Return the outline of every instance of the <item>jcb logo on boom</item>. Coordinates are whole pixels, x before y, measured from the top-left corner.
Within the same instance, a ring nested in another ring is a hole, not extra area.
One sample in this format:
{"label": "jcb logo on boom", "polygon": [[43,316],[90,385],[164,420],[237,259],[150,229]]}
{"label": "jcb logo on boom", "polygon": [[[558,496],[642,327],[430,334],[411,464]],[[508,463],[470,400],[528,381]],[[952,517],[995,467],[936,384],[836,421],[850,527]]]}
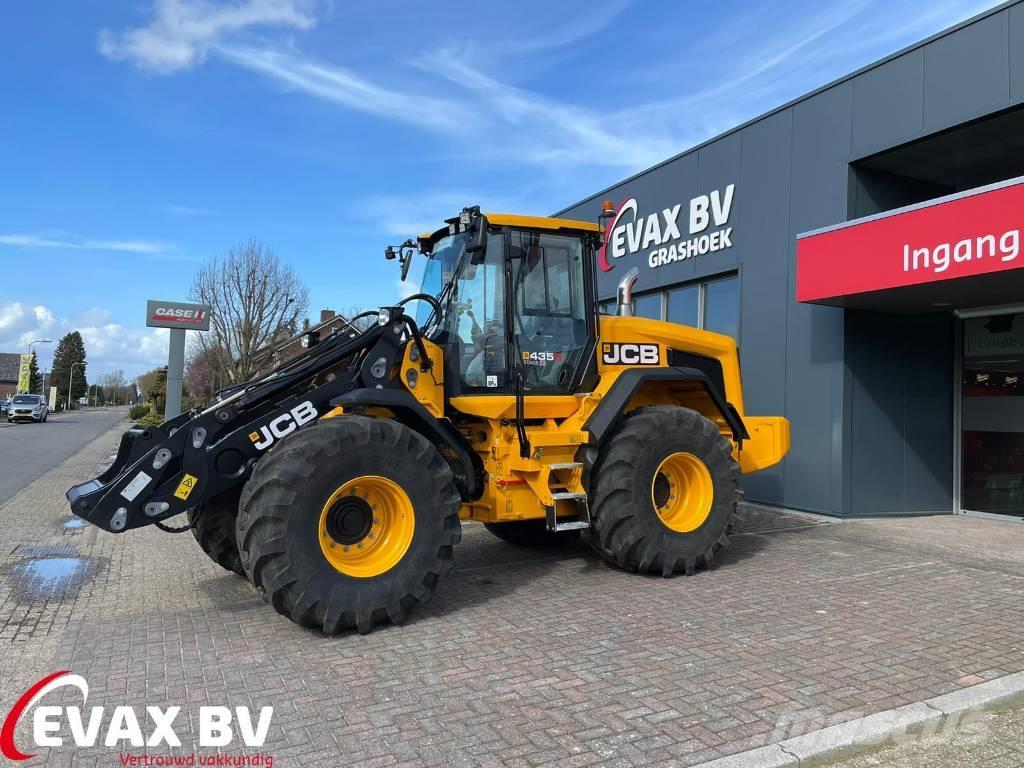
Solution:
{"label": "jcb logo on boom", "polygon": [[606,365],[623,365],[656,366],[660,364],[660,352],[657,344],[617,343],[603,343],[602,348],[602,362]]}
{"label": "jcb logo on boom", "polygon": [[257,431],[253,431],[249,436],[255,448],[262,451],[271,446],[276,440],[284,437],[317,417],[319,413],[310,401],[306,401],[291,409],[289,412],[279,415]]}

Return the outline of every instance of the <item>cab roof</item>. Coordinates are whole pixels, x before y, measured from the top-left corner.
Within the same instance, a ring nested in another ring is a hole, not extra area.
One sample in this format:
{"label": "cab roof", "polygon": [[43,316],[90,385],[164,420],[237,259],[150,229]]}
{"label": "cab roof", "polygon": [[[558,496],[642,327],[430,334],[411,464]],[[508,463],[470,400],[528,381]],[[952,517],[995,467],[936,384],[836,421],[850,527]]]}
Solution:
{"label": "cab roof", "polygon": [[[565,230],[578,232],[599,233],[602,229],[597,223],[569,219],[498,213],[483,213],[491,225],[506,227],[555,231]],[[421,244],[431,244],[448,235],[451,230],[446,226],[434,232],[420,235],[418,239]]]}
{"label": "cab roof", "polygon": [[600,232],[600,227],[597,223],[569,219],[496,213],[486,213],[485,215],[490,223],[501,226],[556,230],[573,230],[591,232]]}

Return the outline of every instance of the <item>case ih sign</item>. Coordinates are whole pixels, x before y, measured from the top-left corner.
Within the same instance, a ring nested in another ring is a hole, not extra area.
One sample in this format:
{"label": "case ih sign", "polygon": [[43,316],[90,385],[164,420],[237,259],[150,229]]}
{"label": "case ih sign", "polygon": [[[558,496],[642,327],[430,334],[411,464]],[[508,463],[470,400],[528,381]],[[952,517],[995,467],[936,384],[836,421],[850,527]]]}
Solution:
{"label": "case ih sign", "polygon": [[797,302],[816,302],[856,294],[1011,270],[1024,266],[1024,259],[1020,258],[1021,232],[1024,227],[1024,177],[1023,177],[797,236]]}
{"label": "case ih sign", "polygon": [[205,305],[149,300],[147,304],[147,320],[146,325],[150,327],[169,328],[202,331],[210,330],[210,307]]}

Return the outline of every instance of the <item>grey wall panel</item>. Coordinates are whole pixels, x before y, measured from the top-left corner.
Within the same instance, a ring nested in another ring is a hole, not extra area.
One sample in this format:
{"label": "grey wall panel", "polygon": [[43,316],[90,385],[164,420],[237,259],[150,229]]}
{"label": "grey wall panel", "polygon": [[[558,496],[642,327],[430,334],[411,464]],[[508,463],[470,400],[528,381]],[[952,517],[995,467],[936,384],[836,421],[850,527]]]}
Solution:
{"label": "grey wall panel", "polygon": [[[640,198],[641,214],[659,211],[663,208],[683,203],[680,216],[680,231],[685,237],[686,207],[691,198],[699,194],[698,185],[698,160],[695,152],[676,159],[665,165],[660,174],[664,180],[661,195],[655,200],[646,201]],[[637,262],[640,266],[643,279],[649,279],[653,285],[664,287],[680,282],[694,279],[696,272],[696,262],[705,257],[697,257],[654,269],[650,269],[647,264],[647,252],[637,255]]]}
{"label": "grey wall panel", "polygon": [[790,418],[793,444],[785,472],[785,504],[807,509],[841,513],[843,506],[842,425],[844,373],[843,348],[843,310],[795,303],[795,241],[798,233],[846,220],[852,112],[852,86],[848,81],[793,106],[793,144],[787,298],[786,415]]}
{"label": "grey wall panel", "polygon": [[[744,404],[747,413],[754,415],[780,415],[786,411],[786,382],[784,361],[786,356],[786,318],[789,301],[787,264],[790,245],[789,208],[792,132],[792,112],[785,111],[749,127],[742,134],[742,150],[738,181],[742,204],[734,224],[743,257],[740,275],[741,303],[740,348],[744,380]],[[785,463],[781,466],[743,478],[742,485],[749,499],[779,504],[783,502]]]}
{"label": "grey wall panel", "polygon": [[1009,34],[1010,97],[1012,101],[1019,102],[1024,99],[1024,5],[1016,5],[1007,10]]}
{"label": "grey wall panel", "polygon": [[850,450],[847,460],[850,470],[850,515],[875,515],[951,511],[953,430],[952,419],[953,318],[947,314],[909,316],[851,311],[847,313],[846,355],[851,377],[849,410]]}
{"label": "grey wall panel", "polygon": [[907,317],[905,334],[907,355],[906,395],[907,399],[904,444],[905,487],[903,508],[896,512],[952,512],[953,460],[954,433],[952,420],[954,389],[954,321],[950,313]]}
{"label": "grey wall panel", "polygon": [[990,16],[924,46],[924,126],[927,131],[939,130],[1009,105],[1009,14],[1004,12]]}
{"label": "grey wall panel", "polygon": [[703,147],[697,152],[698,172],[697,194],[709,194],[718,189],[723,195],[728,184],[737,184],[730,213],[730,223],[733,228],[732,236],[733,247],[719,252],[707,254],[692,260],[697,277],[704,277],[733,269],[740,263],[743,247],[745,227],[739,225],[742,220],[743,200],[745,188],[737,183],[741,170],[742,132],[737,132]]}
{"label": "grey wall panel", "polygon": [[904,319],[879,313],[848,311],[846,319],[846,358],[851,370],[849,408],[850,452],[847,458],[850,470],[849,514],[860,515],[887,514],[902,507],[904,498],[904,428],[906,420],[906,363],[901,329]]}
{"label": "grey wall panel", "polygon": [[954,188],[931,183],[912,178],[858,166],[851,166],[850,218],[859,218],[956,192]]}
{"label": "grey wall panel", "polygon": [[923,51],[917,50],[868,71],[853,79],[853,105],[852,152],[856,157],[893,146],[918,136],[923,128],[923,93],[924,59]]}

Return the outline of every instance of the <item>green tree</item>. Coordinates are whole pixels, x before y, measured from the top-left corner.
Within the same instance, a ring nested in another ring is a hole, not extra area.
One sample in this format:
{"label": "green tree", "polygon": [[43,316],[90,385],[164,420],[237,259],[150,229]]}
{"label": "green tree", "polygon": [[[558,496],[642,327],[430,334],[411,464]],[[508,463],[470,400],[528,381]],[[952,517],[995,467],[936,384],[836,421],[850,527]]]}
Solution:
{"label": "green tree", "polygon": [[83,339],[77,330],[62,337],[59,341],[56,348],[51,373],[51,385],[57,387],[58,393],[57,402],[62,406],[68,402],[68,388],[70,380],[70,395],[72,402],[85,395],[88,388],[86,373],[86,353]]}
{"label": "green tree", "polygon": [[167,379],[167,369],[165,365],[147,372],[139,377],[138,381],[144,400],[152,404],[154,412],[161,415],[165,412]]}
{"label": "green tree", "polygon": [[29,393],[39,393],[42,383],[41,376],[38,367],[36,354],[33,349],[30,365],[30,376]]}

